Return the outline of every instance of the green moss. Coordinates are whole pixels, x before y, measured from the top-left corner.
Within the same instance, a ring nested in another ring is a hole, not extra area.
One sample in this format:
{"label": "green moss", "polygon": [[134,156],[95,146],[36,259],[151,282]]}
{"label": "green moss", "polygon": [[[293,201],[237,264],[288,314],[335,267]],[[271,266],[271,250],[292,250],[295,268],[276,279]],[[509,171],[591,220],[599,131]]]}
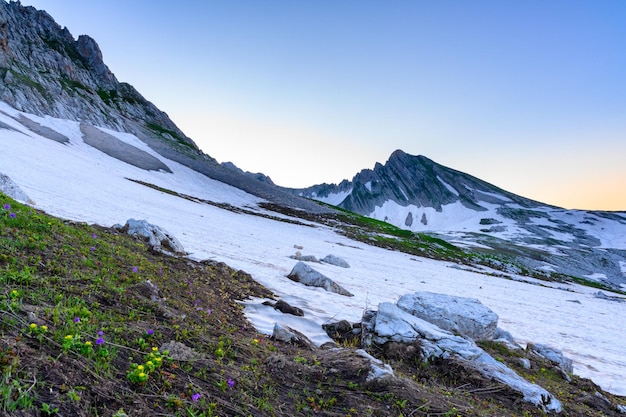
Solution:
{"label": "green moss", "polygon": [[177,133],[169,129],[163,127],[155,123],[150,122],[147,123],[147,127],[154,132],[162,136],[167,135],[175,139],[178,144],[184,146],[193,150],[195,150],[194,146],[192,145],[186,140]]}
{"label": "green moss", "polygon": [[19,83],[36,90],[48,101],[51,101],[52,99],[49,92],[43,85],[24,74],[16,71],[12,69],[9,69],[12,75]]}

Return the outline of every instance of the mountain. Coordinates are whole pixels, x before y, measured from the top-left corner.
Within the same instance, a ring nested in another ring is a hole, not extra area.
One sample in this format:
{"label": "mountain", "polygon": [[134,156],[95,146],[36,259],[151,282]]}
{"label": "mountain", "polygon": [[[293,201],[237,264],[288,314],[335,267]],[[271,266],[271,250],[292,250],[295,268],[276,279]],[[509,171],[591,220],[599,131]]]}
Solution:
{"label": "mountain", "polygon": [[[246,173],[229,163],[221,165],[203,153],[161,112],[136,93],[131,101],[126,94],[133,87],[119,83],[104,65],[95,41],[82,37],[75,40],[45,13],[0,0],[0,46],[3,52],[0,74],[0,271],[3,337],[0,341],[2,409],[6,415],[101,415],[152,414],[293,416],[314,414],[394,416],[417,410],[433,414],[522,416],[536,412],[516,393],[458,369],[458,363],[443,360],[421,361],[419,343],[370,351],[397,375],[378,384],[368,355],[348,343],[340,349],[321,349],[330,339],[322,325],[341,320],[359,322],[363,312],[420,290],[478,299],[498,314],[500,325],[522,346],[528,342],[549,343],[574,359],[572,376],[535,354],[497,342],[485,344],[492,354],[525,377],[545,386],[564,399],[564,415],[619,415],[626,402],[581,377],[589,377],[611,393],[626,394],[626,362],[622,347],[623,295],[610,295],[568,280],[553,280],[544,272],[538,280],[503,257],[508,253],[545,253],[523,239],[520,230],[557,233],[550,228],[560,209],[515,196],[472,177],[425,159],[395,152],[396,169],[405,184],[386,196],[383,191],[397,180],[369,174],[363,189],[379,189],[383,206],[391,194],[400,208],[413,171],[423,171],[425,185],[435,180],[444,185],[423,195],[414,189],[412,205],[429,208],[424,226],[432,227],[451,206],[458,206],[458,215],[489,219],[481,228],[507,227],[506,231],[475,232],[471,217],[465,232],[454,222],[445,236],[453,246],[430,234],[409,232],[350,213],[330,209],[277,188],[266,175]],[[124,235],[122,224],[131,218],[146,219],[179,240],[188,255],[170,258]],[[568,231],[600,253],[594,235],[615,247],[625,236],[617,226],[621,215],[585,213],[586,232]],[[353,294],[353,298],[302,285],[286,277],[296,262],[307,260],[313,267]],[[305,334],[317,347],[300,347],[268,338],[278,322]],[[168,345],[172,356],[160,371],[153,370],[154,349],[162,353]],[[302,317],[284,313],[272,302],[277,298],[302,311]],[[344,260],[348,268],[315,259],[328,255]],[[553,248],[552,258],[563,258],[559,244],[543,240],[541,244]],[[481,257],[488,246],[478,240],[488,240],[492,255]],[[364,190],[354,203],[367,205]],[[520,357],[529,358],[530,370],[521,366]],[[138,363],[151,370],[141,374]],[[518,220],[507,213],[517,210]]]}
{"label": "mountain", "polygon": [[[192,139],[186,136],[166,114],[145,98],[132,86],[118,80],[104,62],[101,51],[95,40],[84,34],[75,39],[67,28],[62,28],[47,12],[13,2],[0,1],[0,100],[17,110],[39,116],[48,116],[81,122],[83,133],[91,138],[90,143],[95,146],[107,141],[95,136],[103,136],[96,128],[105,128],[134,135],[160,155],[189,167],[219,181],[229,184],[275,203],[315,212],[328,212],[332,210],[287,193],[270,183],[257,181],[252,177],[222,166],[213,158],[200,151]],[[99,147],[125,161],[136,160],[140,154],[131,147],[125,146],[115,152],[112,146]],[[41,133],[43,127],[24,116],[19,116],[19,121]]]}
{"label": "mountain", "polygon": [[413,231],[434,233],[454,244],[479,248],[487,253],[505,253],[521,266],[532,271],[553,272],[598,281],[615,288],[626,287],[626,212],[567,210],[539,202],[513,194],[472,176],[441,165],[423,156],[414,156],[397,149],[384,165],[377,163],[373,169],[363,169],[350,181],[345,180],[338,184],[323,184],[301,189],[289,190],[294,194],[321,201]]}

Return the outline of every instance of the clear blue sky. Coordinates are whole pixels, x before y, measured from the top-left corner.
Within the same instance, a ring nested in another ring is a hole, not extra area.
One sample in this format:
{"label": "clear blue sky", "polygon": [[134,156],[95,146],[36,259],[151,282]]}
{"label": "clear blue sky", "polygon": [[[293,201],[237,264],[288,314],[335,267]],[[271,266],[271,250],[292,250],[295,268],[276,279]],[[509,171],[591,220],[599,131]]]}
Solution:
{"label": "clear blue sky", "polygon": [[424,1],[234,1],[23,0],[22,4],[46,10],[75,36],[87,33],[99,43],[106,63],[120,81],[128,82],[170,116],[176,124],[208,154],[220,161],[232,161],[242,169],[267,174],[279,185],[299,187],[351,178],[357,171],[384,162],[395,149],[428,157],[444,165],[478,177],[516,194],[568,208],[626,210],[626,0]]}

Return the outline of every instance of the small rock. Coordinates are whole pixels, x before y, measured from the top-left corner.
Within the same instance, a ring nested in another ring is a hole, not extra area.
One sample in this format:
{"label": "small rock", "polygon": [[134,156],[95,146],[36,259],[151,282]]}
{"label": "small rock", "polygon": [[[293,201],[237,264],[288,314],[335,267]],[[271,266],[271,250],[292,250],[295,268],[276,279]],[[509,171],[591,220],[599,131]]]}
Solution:
{"label": "small rock", "polygon": [[315,345],[302,333],[285,325],[279,323],[275,323],[272,335],[272,338],[275,340],[282,341],[288,343],[292,343],[304,347],[315,349]]}
{"label": "small rock", "polygon": [[518,362],[524,369],[529,370],[531,369],[531,363],[529,359],[525,358],[519,358]]}
{"label": "small rock", "polygon": [[350,268],[350,266],[347,261],[344,260],[344,259],[331,254],[329,254],[321,260],[322,262],[341,267],[346,268]]}
{"label": "small rock", "polygon": [[168,356],[174,360],[187,361],[197,359],[201,356],[191,348],[187,346],[182,343],[174,341],[169,342],[164,344],[160,347],[160,352],[168,351]]}
{"label": "small rock", "polygon": [[293,306],[292,306],[283,300],[278,300],[274,305],[273,307],[277,310],[283,312],[281,313],[290,314],[296,316],[304,316],[304,314],[303,310],[297,307]]}

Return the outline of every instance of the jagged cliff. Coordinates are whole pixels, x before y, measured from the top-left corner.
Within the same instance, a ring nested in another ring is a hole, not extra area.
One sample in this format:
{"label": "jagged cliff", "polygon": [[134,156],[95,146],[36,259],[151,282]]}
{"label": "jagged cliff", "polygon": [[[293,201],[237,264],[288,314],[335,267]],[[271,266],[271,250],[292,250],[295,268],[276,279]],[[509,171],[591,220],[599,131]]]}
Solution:
{"label": "jagged cliff", "polygon": [[60,26],[47,12],[23,6],[18,2],[5,2],[0,0],[0,99],[21,111],[43,116],[47,115],[60,118],[87,122],[94,125],[137,134],[169,142],[193,153],[198,151],[196,144],[181,131],[167,115],[146,99],[131,85],[119,81],[105,64],[99,47],[95,40],[84,34],[75,39],[67,28]]}
{"label": "jagged cliff", "polygon": [[438,164],[424,156],[412,156],[400,150],[395,150],[384,165],[377,163],[373,169],[364,169],[354,176],[352,181],[345,180],[339,184],[323,184],[293,191],[299,194],[324,201],[335,196],[342,199],[335,203],[341,207],[362,214],[370,214],[378,207],[390,201],[404,207],[411,205],[419,207],[429,207],[441,212],[443,205],[459,202],[468,209],[479,211],[487,210],[481,203],[493,203],[514,202],[526,207],[545,205],[513,194],[472,176]]}

